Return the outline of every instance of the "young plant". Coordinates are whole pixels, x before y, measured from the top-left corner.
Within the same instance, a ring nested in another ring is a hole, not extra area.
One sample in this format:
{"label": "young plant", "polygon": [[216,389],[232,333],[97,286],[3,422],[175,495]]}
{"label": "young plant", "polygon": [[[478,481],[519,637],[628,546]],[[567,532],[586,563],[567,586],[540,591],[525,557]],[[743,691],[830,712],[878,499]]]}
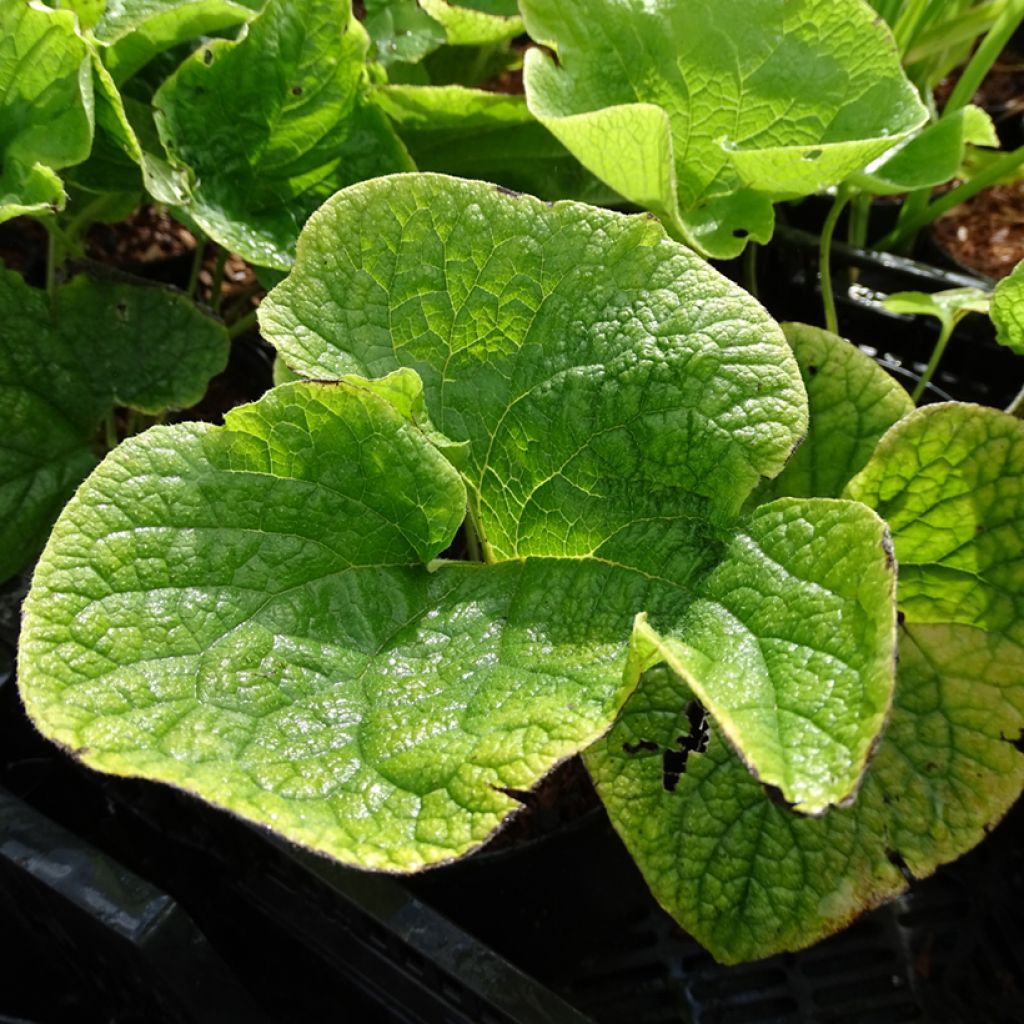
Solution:
{"label": "young plant", "polygon": [[[158,427],[119,446],[78,492],[52,534],[26,603],[18,684],[38,727],[94,768],[173,783],[352,865],[410,872],[478,848],[519,806],[514,796],[581,749],[612,818],[660,901],[722,959],[735,961],[808,944],[936,866],[972,845],[1019,793],[1022,656],[1020,545],[1024,425],[1000,413],[946,405],[913,413],[898,386],[842,341],[809,328],[781,333],[757,304],[646,218],[513,196],[487,185],[420,174],[371,181],[342,191],[312,217],[300,240],[295,269],[263,305],[262,326],[290,367],[307,377],[229,414],[225,426]],[[484,563],[450,562],[442,556],[462,523],[478,540]],[[894,700],[895,570],[888,530],[872,507],[888,519],[900,564],[901,666]]]}
{"label": "young plant", "polygon": [[[933,316],[939,320],[941,329],[929,362],[912,394],[913,402],[920,401],[938,366],[957,325],[967,316],[973,313],[990,316],[996,329],[996,340],[1019,354],[1024,354],[1024,264],[1021,264],[990,293],[974,287],[963,287],[931,293],[913,292],[895,293],[885,298],[883,305],[891,312],[908,315]],[[1018,405],[1016,400],[1008,411],[1015,412]]]}

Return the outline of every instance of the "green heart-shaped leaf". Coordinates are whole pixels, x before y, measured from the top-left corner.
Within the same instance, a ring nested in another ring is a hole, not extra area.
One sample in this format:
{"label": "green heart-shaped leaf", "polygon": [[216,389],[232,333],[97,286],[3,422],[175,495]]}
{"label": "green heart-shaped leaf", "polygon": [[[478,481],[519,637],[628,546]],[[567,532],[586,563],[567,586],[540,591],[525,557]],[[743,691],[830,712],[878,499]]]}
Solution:
{"label": "green heart-shaped leaf", "polygon": [[[118,449],[82,488],[55,529],[27,605],[19,684],[39,726],[99,768],[172,781],[348,862],[407,871],[463,853],[484,841],[516,806],[508,791],[523,789],[607,731],[645,668],[668,650],[756,773],[810,813],[847,799],[857,785],[891,695],[894,605],[884,523],[858,502],[787,499],[744,517],[740,507],[762,475],[776,473],[807,424],[803,388],[785,338],[756,302],[676,242],[654,220],[508,194],[490,185],[427,175],[400,175],[351,186],[313,215],[299,242],[295,271],[263,302],[261,323],[293,369],[331,381],[284,384],[254,406],[232,412],[225,427],[158,429]],[[467,509],[489,565],[438,561]]]}
{"label": "green heart-shaped leaf", "polygon": [[[1013,747],[1024,721],[1024,649],[1007,638],[958,625],[918,625],[901,630],[899,675],[891,721],[854,804],[815,818],[797,815],[771,799],[720,737],[712,735],[705,752],[691,752],[680,772],[679,752],[691,735],[686,710],[694,701],[675,677],[663,671],[643,683],[616,727],[587,756],[587,762],[616,826],[660,903],[723,962],[732,963],[808,946],[850,923],[857,915],[907,889],[907,875],[922,878],[977,844],[1014,802],[1024,784],[1024,757]],[[671,789],[665,788],[666,763],[679,772]]]}
{"label": "green heart-shaped leaf", "polygon": [[883,438],[867,466],[848,484],[846,495],[871,505],[889,523],[900,568],[899,604],[908,621],[919,623],[963,623],[1006,635],[1024,645],[1024,439],[1024,423],[998,410],[960,403],[943,403],[922,408],[897,423]]}
{"label": "green heart-shaped leaf", "polygon": [[526,53],[524,83],[531,110],[589,169],[628,199],[652,210],[708,253],[723,258],[739,254],[750,236],[763,241],[771,234],[771,200],[810,194],[845,180],[925,121],[926,113],[903,72],[889,32],[866,3],[796,0],[781,5],[773,0],[667,0],[656,5],[600,0],[582,6],[554,0],[522,0],[521,7],[530,36],[557,52],[557,63],[538,48]]}

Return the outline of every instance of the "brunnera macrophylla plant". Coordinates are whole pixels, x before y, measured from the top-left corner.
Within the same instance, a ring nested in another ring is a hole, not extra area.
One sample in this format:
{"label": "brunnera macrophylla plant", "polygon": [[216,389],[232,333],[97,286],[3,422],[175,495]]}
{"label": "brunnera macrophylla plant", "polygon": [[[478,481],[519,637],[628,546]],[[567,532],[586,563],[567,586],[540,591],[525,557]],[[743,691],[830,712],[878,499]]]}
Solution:
{"label": "brunnera macrophylla plant", "polygon": [[[1010,742],[1021,730],[1020,529],[1023,425],[998,412],[951,404],[914,412],[896,384],[839,338],[808,328],[779,329],[756,302],[667,235],[656,220],[509,194],[484,183],[406,174],[351,186],[315,213],[300,238],[295,269],[262,306],[262,328],[300,379],[228,414],[225,424],[156,427],[113,451],[68,504],[41,558],[25,608],[18,678],[26,708],[43,732],[98,770],[170,782],[350,865],[409,872],[465,855],[483,844],[519,806],[514,795],[581,750],[613,821],[662,905],[724,961],[807,945],[971,844],[1020,792],[1022,759]],[[461,526],[474,536],[483,560],[457,563],[443,556]],[[900,669],[896,679],[897,601],[893,544],[899,561]]]}
{"label": "brunnera macrophylla plant", "polygon": [[714,258],[736,257],[749,241],[768,242],[774,229],[774,201],[807,196],[838,184],[869,165],[925,123],[928,114],[904,72],[890,32],[873,9],[861,0],[793,0],[782,5],[772,0],[574,0],[521,0],[520,7],[529,36],[552,52],[534,47],[525,56],[524,85],[530,110],[580,162],[622,196],[658,214],[673,233]]}

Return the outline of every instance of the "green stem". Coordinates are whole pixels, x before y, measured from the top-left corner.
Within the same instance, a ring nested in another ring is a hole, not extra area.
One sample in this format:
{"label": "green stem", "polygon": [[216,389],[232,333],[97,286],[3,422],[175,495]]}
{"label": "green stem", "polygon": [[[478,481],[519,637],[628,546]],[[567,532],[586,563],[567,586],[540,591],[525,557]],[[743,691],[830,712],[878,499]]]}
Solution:
{"label": "green stem", "polygon": [[869,193],[859,193],[854,197],[850,210],[847,237],[848,243],[855,248],[864,248],[867,238],[872,197]]}
{"label": "green stem", "polygon": [[51,230],[48,235],[47,260],[45,282],[46,292],[52,303],[56,294],[56,268],[58,260],[58,246],[56,233]]}
{"label": "green stem", "polygon": [[744,253],[743,267],[744,282],[747,290],[752,297],[759,298],[759,292],[757,276],[757,257],[758,247],[756,243],[750,241]]}
{"label": "green stem", "polygon": [[254,309],[249,313],[228,325],[227,330],[229,338],[233,339],[243,334],[258,323],[257,316],[258,311]]}
{"label": "green stem", "polygon": [[468,557],[470,561],[483,562],[484,560],[479,539],[473,519],[472,514],[468,514],[464,524],[464,534],[466,542]]}
{"label": "green stem", "polygon": [[186,289],[188,295],[195,299],[199,276],[204,262],[206,245],[206,238],[204,236],[196,238],[196,246],[194,254],[188,282]]}
{"label": "green stem", "polygon": [[944,110],[944,116],[962,108],[969,103],[983,80],[1021,22],[1024,17],[1024,0],[1014,0],[992,26],[972,57],[953,90]]}
{"label": "green stem", "polygon": [[943,321],[941,331],[930,360],[925,371],[911,395],[913,401],[915,405],[919,402],[935,372],[957,323],[956,319],[950,317]]}
{"label": "green stem", "polygon": [[1009,174],[1024,162],[1024,145],[999,159],[967,181],[939,197],[918,213],[909,215],[891,232],[877,243],[877,248],[892,250],[901,247],[907,240],[936,219]]}
{"label": "green stem", "polygon": [[90,202],[86,203],[74,216],[68,218],[64,226],[65,239],[70,243],[77,254],[82,252],[81,238],[102,212],[116,206],[121,198],[115,194],[104,194],[98,196]]}
{"label": "green stem", "polygon": [[66,237],[57,223],[55,215],[41,218],[41,222],[47,231],[47,254],[45,278],[45,286],[48,296],[52,302],[56,295],[58,275],[58,271],[66,259],[69,246]]}
{"label": "green stem", "polygon": [[1020,419],[1024,419],[1024,386],[1021,389],[1005,410],[1007,413]]}
{"label": "green stem", "polygon": [[831,266],[831,250],[834,232],[840,216],[851,196],[850,190],[840,188],[822,228],[819,251],[819,271],[823,302],[826,328],[834,334],[838,334],[838,322],[832,283]]}
{"label": "green stem", "polygon": [[214,313],[219,312],[222,300],[222,289],[226,262],[229,254],[227,250],[220,246],[217,256],[211,287],[211,299],[210,306]]}

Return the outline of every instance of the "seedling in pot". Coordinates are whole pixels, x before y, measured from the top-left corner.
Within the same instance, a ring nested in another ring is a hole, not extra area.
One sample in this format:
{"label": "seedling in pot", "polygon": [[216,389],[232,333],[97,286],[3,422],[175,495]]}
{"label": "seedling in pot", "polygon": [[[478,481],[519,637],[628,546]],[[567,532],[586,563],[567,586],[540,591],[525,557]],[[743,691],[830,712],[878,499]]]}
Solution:
{"label": "seedling in pot", "polygon": [[[810,328],[778,329],[757,304],[646,218],[510,195],[484,183],[408,174],[346,188],[310,219],[298,246],[296,268],[263,304],[262,329],[301,377],[228,416],[225,426],[158,427],[121,445],[82,487],[53,532],[28,596],[19,670],[24,703],[42,730],[96,769],[174,783],[347,863],[394,871],[417,870],[476,850],[520,805],[508,792],[528,789],[562,760],[582,750],[613,821],[663,905],[722,959],[735,961],[808,944],[907,884],[901,865],[920,877],[975,843],[1020,792],[1021,681],[1020,577],[1013,560],[1020,533],[1024,426],[1001,413],[953,405],[912,412],[903,391],[845,342]],[[480,543],[484,564],[437,560],[467,517]],[[900,563],[900,674],[894,697],[896,616],[894,547]]]}
{"label": "seedling in pot", "polygon": [[[996,330],[996,340],[1019,354],[1024,354],[1024,319],[1020,316],[1024,310],[1024,263],[996,286],[992,293],[973,287],[963,287],[931,293],[916,292],[898,292],[886,297],[882,304],[891,312],[913,316],[933,316],[939,320],[941,327],[932,355],[912,394],[915,403],[920,401],[935,373],[956,326],[969,314],[990,315]],[[1020,405],[1019,397],[1006,410],[1017,415]]]}

